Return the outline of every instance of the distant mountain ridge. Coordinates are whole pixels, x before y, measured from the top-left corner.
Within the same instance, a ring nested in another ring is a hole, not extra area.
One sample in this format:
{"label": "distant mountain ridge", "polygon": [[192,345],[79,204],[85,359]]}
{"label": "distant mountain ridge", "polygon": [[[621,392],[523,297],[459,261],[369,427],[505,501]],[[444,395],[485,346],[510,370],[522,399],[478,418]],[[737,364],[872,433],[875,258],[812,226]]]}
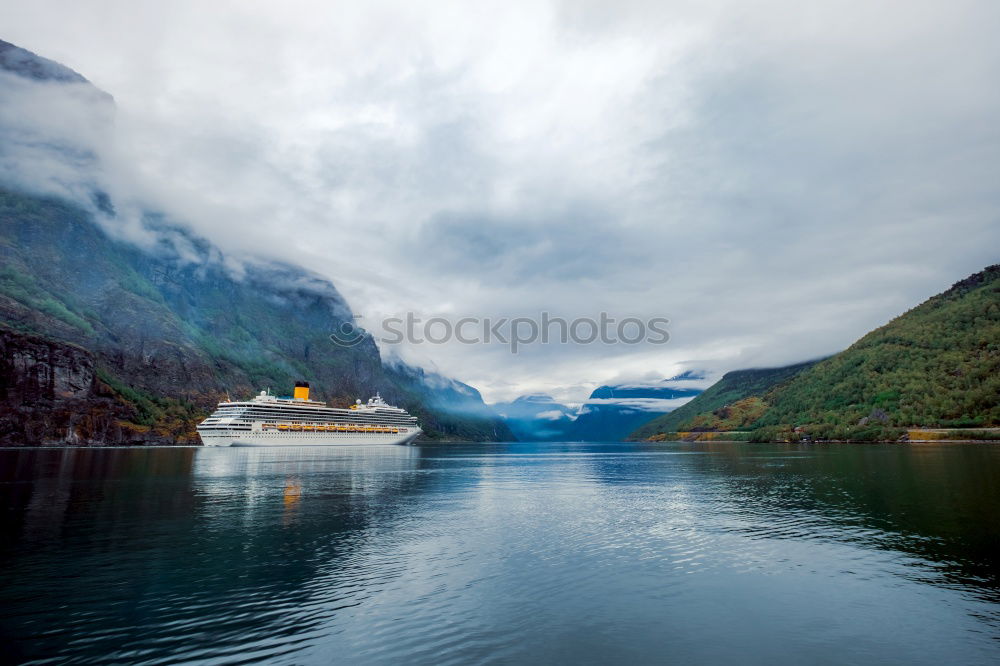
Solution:
{"label": "distant mountain ridge", "polygon": [[603,385],[592,391],[588,399],[577,410],[560,404],[548,395],[536,394],[522,396],[511,402],[493,405],[521,441],[620,441],[641,424],[658,414],[666,413],[701,393],[701,388],[685,386],[686,382],[701,380],[701,375],[686,373],[657,383],[640,384]]}
{"label": "distant mountain ridge", "polygon": [[576,417],[576,410],[556,402],[552,397],[544,394],[531,394],[521,396],[510,402],[493,404],[493,408],[505,422],[519,441],[565,441],[569,438],[572,424]]}
{"label": "distant mountain ridge", "polygon": [[[315,396],[343,404],[376,393],[416,414],[431,438],[486,440],[514,439],[508,427],[488,409],[474,388],[400,363],[384,364],[370,336],[351,348],[334,344],[329,335],[353,319],[351,309],[331,282],[293,266],[262,260],[233,261],[218,248],[158,214],[146,213],[141,221],[146,244],[142,247],[108,234],[119,222],[113,199],[92,186],[89,204],[23,189],[23,182],[2,181],[23,160],[39,159],[33,166],[68,165],[55,176],[82,175],[67,191],[88,191],[87,174],[99,162],[96,154],[74,145],[72,134],[51,142],[38,141],[48,126],[31,127],[31,141],[23,141],[26,119],[0,115],[0,199],[0,327],[4,334],[4,384],[0,388],[0,443],[170,443],[195,441],[193,425],[224,396],[247,396],[265,387],[288,393],[297,378],[312,381]],[[45,86],[45,95],[57,95],[60,86],[91,85],[73,71],[4,42],[0,47],[0,85],[14,98],[35,95],[32,85]],[[89,410],[88,403],[101,412],[100,428],[58,419],[57,414]],[[57,389],[57,377],[78,375],[86,385],[70,391]],[[103,132],[106,98],[98,96],[97,117]],[[69,102],[81,101],[74,89]],[[72,411],[61,401],[74,400]],[[82,374],[69,368],[91,368]],[[91,99],[82,100],[84,114]]]}
{"label": "distant mountain ridge", "polygon": [[633,432],[632,438],[643,439],[689,430],[720,431],[739,429],[751,431],[753,440],[826,439],[868,440],[905,438],[908,428],[983,428],[1000,426],[1000,265],[993,265],[960,281],[948,289],[866,335],[842,352],[817,362],[767,371],[754,379],[749,371],[730,373],[701,396],[673,414],[654,420]]}

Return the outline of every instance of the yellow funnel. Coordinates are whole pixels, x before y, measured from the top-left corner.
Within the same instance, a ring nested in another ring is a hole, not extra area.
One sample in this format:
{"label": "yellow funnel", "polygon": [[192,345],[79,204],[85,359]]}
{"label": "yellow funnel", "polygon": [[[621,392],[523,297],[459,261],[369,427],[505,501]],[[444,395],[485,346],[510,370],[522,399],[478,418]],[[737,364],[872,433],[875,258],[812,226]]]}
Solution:
{"label": "yellow funnel", "polygon": [[308,382],[296,382],[293,394],[294,399],[299,400],[308,400],[310,388]]}

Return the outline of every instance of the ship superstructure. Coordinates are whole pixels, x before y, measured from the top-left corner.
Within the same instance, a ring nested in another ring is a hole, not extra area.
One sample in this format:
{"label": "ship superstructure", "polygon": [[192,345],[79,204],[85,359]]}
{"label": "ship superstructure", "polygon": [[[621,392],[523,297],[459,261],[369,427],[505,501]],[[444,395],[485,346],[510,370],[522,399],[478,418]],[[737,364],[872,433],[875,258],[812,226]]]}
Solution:
{"label": "ship superstructure", "polygon": [[215,412],[201,423],[197,429],[205,446],[356,445],[411,443],[422,431],[416,419],[403,409],[389,405],[378,395],[363,403],[359,400],[349,408],[332,408],[321,402],[309,399],[309,384],[297,381],[293,397],[275,397],[265,390],[251,400],[220,402]]}

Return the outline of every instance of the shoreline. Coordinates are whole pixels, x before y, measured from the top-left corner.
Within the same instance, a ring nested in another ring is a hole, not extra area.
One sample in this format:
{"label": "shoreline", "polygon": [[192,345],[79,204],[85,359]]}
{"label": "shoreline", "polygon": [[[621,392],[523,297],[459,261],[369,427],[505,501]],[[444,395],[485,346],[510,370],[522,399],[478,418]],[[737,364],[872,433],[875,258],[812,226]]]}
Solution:
{"label": "shoreline", "polygon": [[[650,442],[680,441],[693,442],[700,441],[725,442],[770,443],[900,443],[969,442],[1000,443],[1000,428],[993,426],[978,428],[956,428],[886,427],[880,432],[872,432],[870,437],[834,439],[819,438],[809,435],[810,426],[801,426],[793,429],[789,427],[782,428],[777,432],[771,431],[778,438],[767,438],[765,429],[727,431],[698,430],[685,430],[659,433],[637,441]],[[896,434],[893,438],[878,437],[878,435]]]}

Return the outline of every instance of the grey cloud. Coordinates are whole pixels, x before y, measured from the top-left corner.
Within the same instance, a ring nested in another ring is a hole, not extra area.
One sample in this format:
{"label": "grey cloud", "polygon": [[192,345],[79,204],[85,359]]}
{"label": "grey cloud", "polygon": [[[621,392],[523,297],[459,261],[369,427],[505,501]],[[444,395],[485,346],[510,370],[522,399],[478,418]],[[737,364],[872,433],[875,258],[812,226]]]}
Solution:
{"label": "grey cloud", "polygon": [[457,213],[445,210],[421,225],[415,246],[437,270],[451,274],[476,275],[478,279],[551,283],[571,281],[586,277],[604,279],[629,262],[639,258],[631,244],[632,238],[618,229],[608,213],[577,204],[567,210],[543,214],[524,211],[519,215],[502,216],[484,212]]}
{"label": "grey cloud", "polygon": [[35,80],[0,69],[0,178],[34,190],[75,198],[81,196],[83,181],[93,184],[100,175],[99,154],[109,146],[115,110],[111,99],[85,82]]}

